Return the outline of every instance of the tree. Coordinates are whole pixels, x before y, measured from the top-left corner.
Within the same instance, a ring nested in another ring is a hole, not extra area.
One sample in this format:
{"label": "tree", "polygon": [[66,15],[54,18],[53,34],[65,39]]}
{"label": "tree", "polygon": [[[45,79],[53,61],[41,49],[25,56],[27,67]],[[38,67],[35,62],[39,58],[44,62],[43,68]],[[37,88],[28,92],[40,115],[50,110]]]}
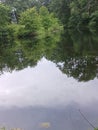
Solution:
{"label": "tree", "polygon": [[37,35],[39,31],[40,31],[42,26],[41,23],[41,19],[35,7],[28,9],[22,13],[21,13],[20,17],[19,24],[23,25],[22,31],[20,28],[19,32],[19,35],[29,36],[33,36]]}
{"label": "tree", "polygon": [[50,11],[55,13],[56,16],[60,19],[66,29],[68,21],[68,20],[70,16],[70,10],[69,6],[70,0],[51,0],[51,1],[49,5],[50,6],[48,6]]}
{"label": "tree", "polygon": [[55,17],[53,13],[49,13],[48,9],[44,6],[42,6],[39,10],[39,14],[41,18],[41,23],[46,32],[51,31],[51,33],[56,32],[59,30],[59,31],[62,30],[62,26],[61,26],[59,21],[58,18]]}
{"label": "tree", "polygon": [[54,17],[53,13],[49,13],[48,9],[46,7],[42,6],[39,10],[39,11],[35,8],[37,7],[35,7],[28,9],[21,14],[20,17],[19,24],[22,25],[22,28],[20,28],[19,33],[20,36],[37,36],[41,34],[45,34],[61,32],[61,31],[63,28],[60,24],[58,19],[55,17]]}
{"label": "tree", "polygon": [[8,25],[10,22],[10,10],[9,6],[7,6],[3,4],[0,3],[0,28],[6,26],[4,25]]}
{"label": "tree", "polygon": [[36,0],[25,0],[27,1],[23,0],[25,1],[21,0],[5,0],[3,3],[10,6],[11,7],[15,7],[18,13],[20,13],[24,11],[29,8],[34,7],[32,6],[36,5]]}
{"label": "tree", "polygon": [[[92,13],[95,13],[93,12],[98,11],[98,0],[51,0],[50,5],[49,3],[49,7],[48,5],[50,11],[55,13],[55,14],[61,21],[64,25],[65,29],[68,28],[80,30],[84,28],[88,28],[89,23],[91,19]],[[89,25],[92,25],[93,24],[94,28],[96,28],[96,24],[93,23]]]}
{"label": "tree", "polygon": [[90,17],[91,21],[90,19],[89,26],[90,28],[94,28],[97,27],[98,29],[98,11],[96,11],[92,13]]}

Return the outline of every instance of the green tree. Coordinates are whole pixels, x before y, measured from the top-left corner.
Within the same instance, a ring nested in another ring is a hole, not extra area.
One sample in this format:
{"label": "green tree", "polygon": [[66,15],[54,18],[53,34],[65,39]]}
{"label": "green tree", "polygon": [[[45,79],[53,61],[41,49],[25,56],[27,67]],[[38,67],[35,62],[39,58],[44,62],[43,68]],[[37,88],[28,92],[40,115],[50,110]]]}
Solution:
{"label": "green tree", "polygon": [[10,24],[10,20],[11,22],[10,17],[10,8],[9,7],[5,5],[0,3],[0,29],[3,25],[3,27],[6,25]]}
{"label": "green tree", "polygon": [[89,26],[91,28],[96,28],[94,27],[98,28],[98,10],[94,12],[93,12],[90,17],[91,21],[90,19]]}
{"label": "green tree", "polygon": [[28,36],[34,36],[38,35],[39,31],[42,29],[41,20],[41,19],[35,7],[28,9],[21,14],[20,17],[19,24],[23,25],[23,28],[19,30],[19,35],[20,35],[23,36],[21,35]]}
{"label": "green tree", "polygon": [[48,5],[50,11],[55,13],[56,16],[60,19],[66,29],[68,25],[67,25],[69,17],[70,17],[70,10],[69,6],[70,0],[51,0],[50,5],[49,3],[49,7]]}
{"label": "green tree", "polygon": [[19,24],[22,25],[19,30],[19,31],[18,35],[21,36],[36,36],[40,35],[38,36],[42,35],[44,36],[48,34],[50,35],[52,33],[58,33],[58,32],[60,33],[63,28],[60,24],[58,19],[55,17],[54,17],[53,13],[49,13],[48,9],[46,7],[42,6],[39,10],[39,11],[35,8],[37,7],[35,7],[28,9],[21,14],[20,17]]}
{"label": "green tree", "polygon": [[48,5],[50,11],[54,12],[55,14],[61,21],[64,25],[65,28],[68,28],[80,30],[84,28],[88,28],[88,26],[91,19],[91,21],[90,26],[94,26],[95,29],[96,27],[96,25],[93,21],[92,23],[93,19],[92,21],[91,18],[93,14],[94,18],[96,18],[96,16],[94,16],[94,12],[97,11],[98,11],[98,0],[52,0],[49,5],[49,7]]}
{"label": "green tree", "polygon": [[5,4],[10,6],[11,7],[15,7],[18,13],[22,12],[29,8],[30,8],[35,5],[36,5],[36,0],[25,0],[27,1],[19,0],[4,0],[3,4],[4,2]]}
{"label": "green tree", "polygon": [[62,26],[61,26],[59,21],[58,18],[55,17],[53,13],[49,13],[48,9],[44,6],[42,6],[39,11],[39,14],[41,18],[41,23],[43,27],[45,30],[45,31],[49,32],[48,31],[52,33],[62,30]]}

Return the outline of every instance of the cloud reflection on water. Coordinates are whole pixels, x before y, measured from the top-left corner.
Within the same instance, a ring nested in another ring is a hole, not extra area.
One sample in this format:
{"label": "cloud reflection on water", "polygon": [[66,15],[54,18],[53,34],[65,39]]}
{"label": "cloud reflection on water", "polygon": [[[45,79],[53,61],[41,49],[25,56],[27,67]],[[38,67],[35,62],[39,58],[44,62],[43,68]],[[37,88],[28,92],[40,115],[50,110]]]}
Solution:
{"label": "cloud reflection on water", "polygon": [[59,70],[53,62],[49,61],[44,58],[42,58],[41,61],[39,61],[37,66],[35,68],[31,68],[29,67],[23,70],[19,71],[15,71],[11,73],[4,73],[4,75],[1,75],[0,80],[0,106],[12,107],[13,106],[22,107],[31,106],[35,106],[52,107],[60,105],[62,106],[66,106],[72,102],[76,103],[82,106],[87,106],[93,104],[94,102],[98,102],[98,98],[97,94],[98,90],[97,83],[98,85],[98,80],[96,79],[92,80],[88,82],[78,82],[74,79],[71,77],[69,78]]}

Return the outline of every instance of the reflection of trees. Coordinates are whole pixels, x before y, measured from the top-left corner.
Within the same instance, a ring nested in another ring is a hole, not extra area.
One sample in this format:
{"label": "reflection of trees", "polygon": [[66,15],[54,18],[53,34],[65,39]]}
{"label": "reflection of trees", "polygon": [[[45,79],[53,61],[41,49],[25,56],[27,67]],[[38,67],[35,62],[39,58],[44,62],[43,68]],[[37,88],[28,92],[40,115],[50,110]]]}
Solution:
{"label": "reflection of trees", "polygon": [[68,76],[72,76],[76,79],[78,79],[78,81],[87,81],[95,78],[96,76],[98,79],[98,63],[97,65],[98,61],[98,57],[79,57],[75,58],[67,58],[66,61],[64,61],[63,67],[59,65],[58,66],[62,72],[67,74]]}
{"label": "reflection of trees", "polygon": [[[61,42],[59,43],[57,48],[52,53],[51,57],[50,59],[55,62],[61,71],[69,76],[71,76],[78,80],[79,81],[86,81],[96,78],[94,77],[98,77],[98,40],[97,35],[92,35],[88,34],[88,33],[84,35],[82,34],[80,35],[76,33],[71,33],[70,31],[71,35],[71,38],[69,34],[64,34],[64,35]],[[63,64],[58,64],[61,62]]]}
{"label": "reflection of trees", "polygon": [[[34,48],[35,41],[27,40],[28,42],[28,48],[26,45],[27,43],[25,43],[25,40],[23,45],[21,41],[14,41],[10,46],[10,43],[6,45],[5,46],[3,42],[3,46],[0,46],[0,70],[2,74],[4,71],[8,71],[10,72],[14,70],[20,70],[28,66],[32,66],[32,67],[36,66],[36,65],[38,61],[41,57],[40,56],[40,51],[38,55],[38,52],[36,50],[36,48]],[[29,44],[33,44],[32,46]],[[34,41],[34,45],[33,43]]]}
{"label": "reflection of trees", "polygon": [[46,55],[46,51],[49,56],[51,54],[51,50],[56,47],[56,44],[55,44],[59,39],[59,37],[55,39],[55,37],[52,37],[52,35],[46,38],[42,39],[32,38],[34,39],[24,39],[18,40],[18,39],[11,41],[8,40],[10,39],[6,39],[1,42],[0,43],[0,74],[1,74],[6,71],[7,72],[12,72],[14,70],[20,70],[25,68],[29,66],[31,67],[35,67],[36,66],[38,61],[44,56]]}
{"label": "reflection of trees", "polygon": [[[78,35],[80,34],[70,32],[70,35],[68,35],[68,31],[65,35],[64,33],[61,40],[59,43],[60,38],[57,34],[56,37],[54,34],[43,39],[36,39],[38,38],[19,40],[8,40],[6,39],[2,40],[2,44],[0,41],[0,71],[1,75],[4,71],[8,71],[10,72],[14,70],[20,70],[25,68],[29,66],[31,67],[35,67],[36,66],[38,62],[43,56],[57,64],[58,68],[64,73],[68,75],[73,77],[79,81],[86,81],[96,78],[94,77],[98,77],[98,39],[97,34],[91,35],[87,33],[88,34],[82,35],[84,34]],[[61,64],[58,63],[63,63]]]}

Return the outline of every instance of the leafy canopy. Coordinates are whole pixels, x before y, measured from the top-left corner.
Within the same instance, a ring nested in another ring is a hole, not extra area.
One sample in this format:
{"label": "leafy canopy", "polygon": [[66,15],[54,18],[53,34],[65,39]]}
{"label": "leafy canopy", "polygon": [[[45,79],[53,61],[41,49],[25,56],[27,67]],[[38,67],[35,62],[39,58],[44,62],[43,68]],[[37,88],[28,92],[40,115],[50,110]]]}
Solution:
{"label": "leafy canopy", "polygon": [[4,26],[10,23],[10,10],[9,6],[7,6],[5,5],[0,3],[0,26]]}

